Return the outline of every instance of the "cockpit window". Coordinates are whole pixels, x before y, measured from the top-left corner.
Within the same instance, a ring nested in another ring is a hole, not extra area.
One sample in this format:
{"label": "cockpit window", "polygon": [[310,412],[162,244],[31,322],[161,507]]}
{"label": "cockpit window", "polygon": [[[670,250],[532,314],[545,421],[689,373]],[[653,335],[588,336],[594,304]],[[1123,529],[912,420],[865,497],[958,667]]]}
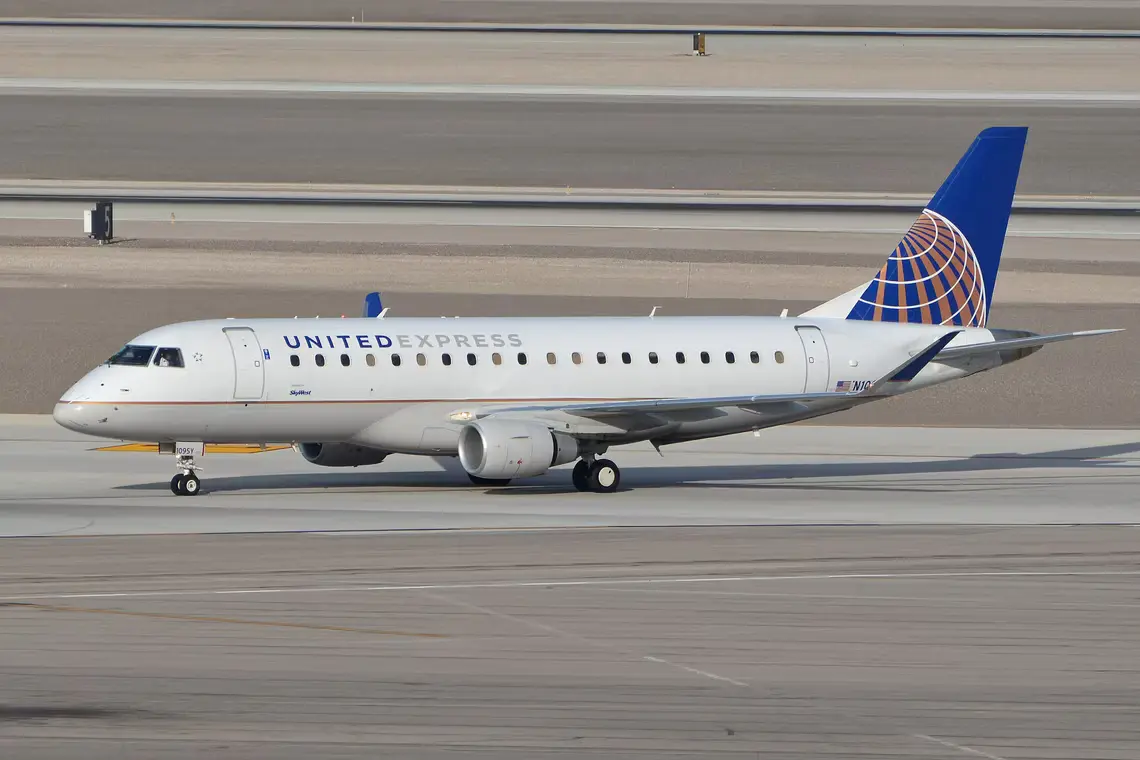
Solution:
{"label": "cockpit window", "polygon": [[108,360],[108,363],[113,365],[136,366],[147,366],[156,346],[126,345]]}
{"label": "cockpit window", "polygon": [[184,367],[181,351],[177,348],[162,347],[157,350],[154,361],[155,366],[170,367]]}

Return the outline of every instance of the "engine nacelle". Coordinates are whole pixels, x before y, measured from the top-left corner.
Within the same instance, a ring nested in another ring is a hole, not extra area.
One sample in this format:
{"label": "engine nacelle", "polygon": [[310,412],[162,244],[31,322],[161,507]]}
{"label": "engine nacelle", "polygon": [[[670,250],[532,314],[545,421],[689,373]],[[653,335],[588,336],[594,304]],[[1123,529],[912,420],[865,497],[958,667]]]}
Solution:
{"label": "engine nacelle", "polygon": [[386,457],[388,452],[350,444],[338,443],[299,443],[296,448],[305,460],[316,465],[328,467],[354,467],[364,465],[380,464]]}
{"label": "engine nacelle", "polygon": [[506,420],[486,420],[468,424],[459,432],[458,453],[461,464],[470,475],[490,479],[509,479],[541,475],[552,467],[574,461],[580,455],[577,440],[570,436],[552,431],[543,424]]}

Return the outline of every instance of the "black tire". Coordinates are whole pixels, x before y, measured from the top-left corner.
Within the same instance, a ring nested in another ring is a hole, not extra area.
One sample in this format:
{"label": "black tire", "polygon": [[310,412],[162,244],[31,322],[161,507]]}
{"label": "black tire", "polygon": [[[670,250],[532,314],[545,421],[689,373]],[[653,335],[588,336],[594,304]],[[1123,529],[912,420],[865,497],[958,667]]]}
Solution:
{"label": "black tire", "polygon": [[590,483],[590,463],[584,460],[580,460],[574,467],[572,473],[572,481],[575,488],[580,492],[586,492],[591,490]]}
{"label": "black tire", "polygon": [[192,473],[184,478],[182,485],[182,494],[190,496],[197,496],[200,492],[201,484],[200,479],[194,474]]}
{"label": "black tire", "polygon": [[184,476],[180,473],[173,477],[170,483],[170,487],[173,494],[177,496],[183,495],[183,482]]}
{"label": "black tire", "polygon": [[507,486],[511,481],[511,479],[495,479],[483,478],[468,474],[469,480],[474,484],[479,486],[496,487]]}
{"label": "black tire", "polygon": [[620,470],[615,463],[609,460],[596,460],[590,470],[589,483],[591,490],[601,493],[611,493],[617,491],[620,483]]}

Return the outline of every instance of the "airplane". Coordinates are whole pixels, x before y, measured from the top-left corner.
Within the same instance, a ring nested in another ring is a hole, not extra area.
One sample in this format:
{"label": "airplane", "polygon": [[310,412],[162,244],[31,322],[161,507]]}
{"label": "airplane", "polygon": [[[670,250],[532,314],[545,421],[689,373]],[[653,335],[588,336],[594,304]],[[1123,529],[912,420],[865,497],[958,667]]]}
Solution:
{"label": "airplane", "polygon": [[211,319],[160,326],[136,337],[67,390],[54,408],[53,418],[65,428],[92,436],[158,444],[159,452],[176,457],[170,488],[177,495],[196,495],[202,490],[196,460],[209,444],[289,443],[307,462],[324,467],[377,465],[393,454],[457,458],[473,484],[499,487],[573,462],[570,479],[578,491],[609,493],[619,490],[620,468],[604,455],[613,447],[647,441],[655,447],[758,430],[818,417],[983,372],[1023,359],[1048,343],[1118,331],[1096,330],[1045,335],[986,327],[1028,131],[1027,127],[990,127],[980,132],[877,273],[867,282],[796,317],[682,316],[451,318],[397,318],[388,316],[377,292],[367,295],[362,318]]}

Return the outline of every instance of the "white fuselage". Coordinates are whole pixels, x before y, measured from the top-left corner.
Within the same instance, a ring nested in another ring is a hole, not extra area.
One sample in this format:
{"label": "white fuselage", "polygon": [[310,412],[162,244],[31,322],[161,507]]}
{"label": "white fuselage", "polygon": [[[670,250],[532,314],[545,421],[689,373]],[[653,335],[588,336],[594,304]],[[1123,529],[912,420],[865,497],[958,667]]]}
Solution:
{"label": "white fuselage", "polygon": [[[623,400],[833,391],[839,383],[874,381],[951,328],[826,319],[755,317],[592,317],[588,318],[284,319],[212,320],[168,325],[137,336],[131,345],[180,350],[182,367],[99,365],[65,393],[56,409],[56,418],[67,427],[97,436],[137,441],[276,442],[350,442],[395,452],[452,455],[460,427],[455,412],[520,402]],[[666,430],[665,442],[740,432],[794,420],[735,411],[715,415],[699,414]],[[992,358],[953,365],[930,363],[906,389],[911,390],[994,367],[999,360]],[[993,341],[988,329],[970,329],[957,336],[952,345]],[[628,428],[613,427],[608,433],[616,443],[628,437]],[[597,436],[607,436],[606,424],[596,423]],[[832,412],[850,406],[839,398]]]}

